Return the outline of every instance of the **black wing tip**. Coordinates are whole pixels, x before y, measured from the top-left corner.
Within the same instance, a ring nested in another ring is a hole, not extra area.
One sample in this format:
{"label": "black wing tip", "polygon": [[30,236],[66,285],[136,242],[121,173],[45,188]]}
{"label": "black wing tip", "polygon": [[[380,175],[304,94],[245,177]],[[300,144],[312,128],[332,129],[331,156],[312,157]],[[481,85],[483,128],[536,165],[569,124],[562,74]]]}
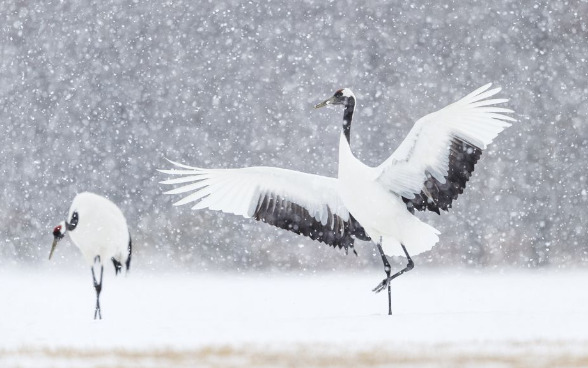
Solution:
{"label": "black wing tip", "polygon": [[351,247],[356,255],[357,253],[354,248],[355,239],[367,240],[371,239],[366,234],[364,228],[351,216],[346,222],[339,216],[335,214],[329,209],[329,219],[325,225],[309,213],[307,209],[286,199],[272,193],[267,193],[259,198],[257,207],[252,217],[257,220],[310,238],[316,241],[324,243],[334,248],[345,249],[347,255]]}
{"label": "black wing tip", "polygon": [[462,194],[474,170],[476,164],[482,155],[482,151],[479,147],[458,138],[454,138],[451,143],[449,154],[449,164],[448,173],[443,184],[427,173],[427,179],[423,184],[423,190],[412,199],[402,198],[408,209],[413,214],[415,209],[422,212],[426,210],[440,214],[440,210],[447,212],[452,206],[452,202],[457,199],[460,194]]}

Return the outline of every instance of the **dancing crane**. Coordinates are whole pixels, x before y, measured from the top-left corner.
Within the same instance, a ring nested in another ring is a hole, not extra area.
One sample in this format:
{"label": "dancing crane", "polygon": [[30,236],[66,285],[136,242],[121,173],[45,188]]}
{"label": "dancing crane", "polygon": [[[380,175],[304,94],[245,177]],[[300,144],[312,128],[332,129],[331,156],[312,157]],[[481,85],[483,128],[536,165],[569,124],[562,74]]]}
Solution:
{"label": "dancing crane", "polygon": [[[132,243],[126,220],[120,209],[111,201],[94,193],[84,192],[77,195],[72,202],[67,219],[55,227],[53,231],[54,238],[49,257],[51,259],[57,244],[68,232],[73,243],[79,248],[87,262],[91,267],[94,286],[96,293],[96,305],[94,318],[102,319],[99,299],[102,288],[103,270],[103,262],[110,259],[114,266],[116,276],[120,273],[124,264],[127,272],[129,271],[132,251]],[[96,275],[99,270],[100,274],[97,279]]]}
{"label": "dancing crane", "polygon": [[[454,103],[417,121],[405,139],[391,156],[377,167],[370,167],[362,163],[352,154],[350,146],[350,130],[356,103],[355,94],[348,88],[340,89],[330,98],[314,106],[340,105],[344,107],[343,128],[340,138],[338,177],[334,178],[271,167],[251,167],[232,169],[208,169],[189,166],[174,162],[175,168],[160,172],[176,176],[161,183],[171,185],[181,185],[165,194],[189,194],[173,205],[182,205],[196,202],[192,208],[217,210],[255,219],[306,236],[334,247],[353,249],[355,239],[374,241],[383,262],[386,277],[373,291],[378,292],[388,288],[388,313],[392,314],[390,281],[415,267],[407,249],[417,254],[431,249],[438,241],[440,232],[414,216],[415,211],[447,211],[455,200],[463,191],[483,151],[501,131],[510,125],[512,110],[496,106],[509,100],[491,98],[500,92],[500,88],[490,89],[491,84],[487,84]],[[407,259],[407,266],[393,275],[387,256],[405,255]]]}

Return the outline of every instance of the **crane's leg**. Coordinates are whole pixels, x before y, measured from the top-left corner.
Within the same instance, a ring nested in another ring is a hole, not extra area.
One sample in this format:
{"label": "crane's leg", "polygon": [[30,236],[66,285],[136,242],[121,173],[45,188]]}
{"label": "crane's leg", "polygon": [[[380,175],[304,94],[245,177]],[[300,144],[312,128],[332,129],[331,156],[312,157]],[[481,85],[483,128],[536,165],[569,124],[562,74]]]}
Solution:
{"label": "crane's leg", "polygon": [[[94,319],[102,319],[101,314],[99,299],[101,290],[102,289],[103,269],[103,265],[102,265],[100,260],[100,256],[96,256],[94,260],[94,264],[91,269],[92,273],[94,286],[96,291],[96,306],[95,310]],[[100,267],[100,280],[98,283],[96,279],[94,268],[99,265]]]}
{"label": "crane's leg", "polygon": [[[382,248],[382,237],[380,237],[380,241],[376,244],[384,265],[385,272],[387,276],[385,280],[389,280],[391,272],[391,267],[387,258]],[[389,282],[387,286],[388,288],[388,299],[389,315],[393,314],[392,313],[391,304],[391,288]],[[379,287],[382,286],[382,289],[386,286],[379,285]],[[373,290],[377,292],[382,291],[380,290],[376,291],[376,289]]]}
{"label": "crane's leg", "polygon": [[392,313],[391,306],[391,294],[390,281],[410,270],[414,269],[414,264],[404,245],[402,243],[401,245],[405,254],[407,258],[407,266],[393,275],[390,275],[391,268],[389,263],[383,251],[381,244],[381,238],[380,241],[377,245],[379,251],[382,258],[387,276],[373,291],[377,293],[383,290],[387,287],[388,289],[388,295],[389,315],[393,314]]}

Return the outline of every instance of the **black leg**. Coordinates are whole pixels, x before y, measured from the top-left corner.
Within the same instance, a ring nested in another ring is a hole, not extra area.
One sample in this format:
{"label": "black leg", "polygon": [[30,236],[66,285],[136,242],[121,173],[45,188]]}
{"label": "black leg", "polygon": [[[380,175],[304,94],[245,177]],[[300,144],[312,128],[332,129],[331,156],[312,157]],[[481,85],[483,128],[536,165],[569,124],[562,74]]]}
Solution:
{"label": "black leg", "polygon": [[390,275],[390,265],[385,255],[381,246],[381,240],[377,245],[378,249],[382,257],[384,264],[385,269],[387,276],[373,291],[377,293],[383,290],[387,287],[388,289],[389,315],[393,314],[392,313],[391,306],[391,294],[390,281],[410,270],[414,269],[414,264],[404,245],[402,243],[401,245],[405,254],[407,258],[407,266],[403,269],[391,276]]}
{"label": "black leg", "polygon": [[[94,260],[94,264],[91,269],[92,273],[94,286],[96,291],[96,306],[95,310],[94,319],[102,319],[101,315],[101,311],[100,307],[99,298],[102,287],[103,271],[103,266],[100,261],[100,256],[96,256]],[[96,279],[94,268],[96,265],[100,265],[100,280],[98,283]]]}
{"label": "black leg", "polygon": [[[380,237],[380,241],[376,244],[384,265],[385,272],[387,276],[386,279],[390,278],[391,271],[391,267],[387,258],[383,250],[381,245],[382,241],[382,237]],[[389,282],[388,284],[388,299],[389,315],[393,314],[392,313],[391,304],[391,288]]]}

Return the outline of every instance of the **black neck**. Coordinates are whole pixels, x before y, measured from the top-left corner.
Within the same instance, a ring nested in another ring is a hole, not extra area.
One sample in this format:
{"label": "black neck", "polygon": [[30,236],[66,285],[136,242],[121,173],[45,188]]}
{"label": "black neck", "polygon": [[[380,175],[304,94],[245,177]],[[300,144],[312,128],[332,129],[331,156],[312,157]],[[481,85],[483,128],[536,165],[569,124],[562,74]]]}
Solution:
{"label": "black neck", "polygon": [[343,119],[344,120],[343,125],[343,130],[346,138],[348,142],[349,145],[350,143],[350,136],[351,124],[354,111],[355,103],[355,99],[352,97],[350,97],[345,105],[345,107]]}

